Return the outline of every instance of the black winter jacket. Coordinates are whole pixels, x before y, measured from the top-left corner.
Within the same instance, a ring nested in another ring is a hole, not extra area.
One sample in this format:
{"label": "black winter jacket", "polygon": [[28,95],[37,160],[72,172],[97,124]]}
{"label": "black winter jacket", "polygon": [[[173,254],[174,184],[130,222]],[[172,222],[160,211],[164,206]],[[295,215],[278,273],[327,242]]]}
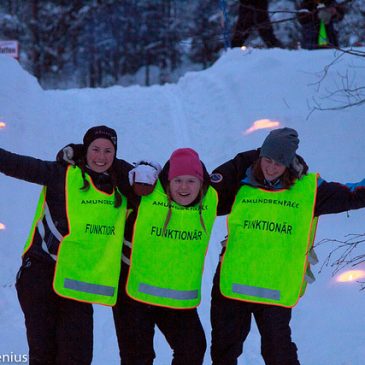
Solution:
{"label": "black winter jacket", "polygon": [[[240,153],[230,160],[216,168],[212,174],[212,185],[218,192],[219,197],[218,214],[223,215],[230,213],[237,191],[242,186],[242,181],[246,176],[247,171],[251,166],[259,157],[260,149]],[[344,185],[336,182],[327,182],[319,177],[314,216],[319,216],[325,214],[338,213],[346,211],[365,207],[365,179],[359,183],[355,184],[348,184]]]}
{"label": "black winter jacket", "polygon": [[[0,148],[0,172],[12,177],[48,187],[47,188],[46,201],[48,206],[54,223],[58,231],[65,236],[68,232],[68,225],[66,213],[65,198],[65,182],[67,166],[60,163],[40,160],[36,158],[15,154]],[[128,172],[133,166],[123,160],[116,159],[113,167],[119,182],[118,187],[121,193],[127,197],[127,199],[134,195],[128,180]],[[90,170],[87,170],[95,186],[103,192],[111,193],[113,188],[109,174],[103,173],[96,173]],[[26,254],[49,262],[53,262],[51,256],[42,249],[40,236],[37,232],[33,239],[33,244]],[[52,252],[57,252],[58,242],[47,242],[48,247],[53,247]],[[49,235],[48,240],[54,240],[53,235]]]}

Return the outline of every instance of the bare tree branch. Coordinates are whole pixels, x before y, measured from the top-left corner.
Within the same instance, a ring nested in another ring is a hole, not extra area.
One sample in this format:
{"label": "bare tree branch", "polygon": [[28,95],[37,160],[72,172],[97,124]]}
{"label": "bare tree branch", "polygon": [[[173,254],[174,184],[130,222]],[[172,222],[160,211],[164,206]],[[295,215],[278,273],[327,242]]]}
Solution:
{"label": "bare tree branch", "polygon": [[[331,243],[336,245],[330,252],[324,261],[320,268],[319,273],[326,267],[330,267],[332,270],[332,274],[333,276],[343,269],[348,268],[352,268],[356,267],[365,262],[365,255],[364,251],[365,241],[365,234],[346,234],[347,239],[342,240],[334,239],[329,239],[327,238],[320,241],[314,246],[316,247]],[[365,290],[365,281],[357,281],[361,286],[361,290]]]}
{"label": "bare tree branch", "polygon": [[[356,81],[356,77],[350,74],[349,70],[347,70],[345,75],[338,74],[339,84],[338,89],[330,91],[331,90],[326,90],[326,95],[319,98],[313,98],[310,108],[311,109],[306,119],[309,119],[313,112],[318,111],[333,111],[342,110],[357,106],[363,105],[365,102],[365,86],[359,85],[361,86],[354,85]],[[338,55],[332,62],[325,66],[323,70],[319,73],[320,79],[316,82],[309,85],[315,86],[317,91],[318,92],[322,86],[322,84],[328,75],[330,69],[336,64],[341,61],[341,58],[346,55],[351,55],[355,57],[365,57],[365,51],[355,50],[351,48],[349,49],[337,48]],[[338,105],[332,106],[324,106],[324,100],[330,100]]]}

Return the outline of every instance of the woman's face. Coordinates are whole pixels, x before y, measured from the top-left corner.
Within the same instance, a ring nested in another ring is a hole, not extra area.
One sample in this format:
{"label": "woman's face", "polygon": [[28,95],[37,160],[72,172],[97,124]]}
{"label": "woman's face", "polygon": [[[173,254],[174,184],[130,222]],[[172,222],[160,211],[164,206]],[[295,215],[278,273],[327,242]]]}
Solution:
{"label": "woman's face", "polygon": [[266,157],[262,157],[261,159],[260,166],[266,180],[269,181],[273,181],[280,177],[285,171],[286,170],[286,166],[271,159]]}
{"label": "woman's face", "polygon": [[186,206],[190,204],[197,198],[201,188],[202,184],[200,180],[194,176],[188,175],[183,175],[175,177],[171,180],[169,184],[171,196],[172,200],[181,205]]}
{"label": "woman's face", "polygon": [[110,140],[102,138],[98,138],[93,141],[89,146],[86,154],[86,158],[87,164],[91,170],[96,171],[94,172],[100,173],[104,172],[110,168],[114,160],[115,154],[115,150],[114,146]]}

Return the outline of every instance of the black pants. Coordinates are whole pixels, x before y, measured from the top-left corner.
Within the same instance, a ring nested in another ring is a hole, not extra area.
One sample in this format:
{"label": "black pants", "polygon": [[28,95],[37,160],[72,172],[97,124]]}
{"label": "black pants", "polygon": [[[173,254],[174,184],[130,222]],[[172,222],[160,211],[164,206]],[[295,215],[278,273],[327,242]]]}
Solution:
{"label": "black pants", "polygon": [[250,331],[252,314],[254,317],[261,336],[261,353],[266,365],[300,365],[297,356],[297,349],[295,344],[291,340],[291,330],[289,325],[291,317],[291,309],[276,306],[250,303],[226,298],[220,293],[219,284],[219,273],[218,270],[215,276],[212,290],[211,313],[212,334],[211,353],[212,361],[213,365],[236,365],[238,357],[242,354],[243,348],[243,344]]}
{"label": "black pants", "polygon": [[238,18],[233,33],[231,44],[232,47],[241,47],[252,32],[256,29],[263,40],[268,47],[282,47],[281,42],[276,38],[268,13],[268,1],[260,1],[258,5],[253,2],[247,3],[243,1],[242,4],[240,2]]}
{"label": "black pants", "polygon": [[27,258],[18,272],[16,286],[19,301],[24,314],[29,348],[29,365],[88,365],[92,362],[93,340],[93,309],[91,304],[87,304],[59,297],[53,290],[52,285],[54,270],[54,265],[31,258]]}
{"label": "black pants", "polygon": [[206,343],[205,334],[196,309],[180,310],[153,306],[135,301],[127,296],[124,286],[126,273],[126,265],[123,265],[122,272],[122,276],[117,305],[113,307],[113,313],[121,360],[121,365],[152,365],[155,355],[153,345],[154,329],[156,325],[164,335],[173,352],[173,359],[171,364],[176,365],[202,365],[206,348]]}

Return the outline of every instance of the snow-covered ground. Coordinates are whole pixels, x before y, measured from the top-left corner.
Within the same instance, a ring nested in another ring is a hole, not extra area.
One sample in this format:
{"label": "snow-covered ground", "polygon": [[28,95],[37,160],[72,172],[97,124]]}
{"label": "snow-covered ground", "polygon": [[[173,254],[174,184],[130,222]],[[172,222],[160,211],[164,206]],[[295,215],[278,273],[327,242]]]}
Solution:
{"label": "snow-covered ground", "polygon": [[[165,162],[176,147],[191,147],[197,149],[209,170],[244,150],[259,147],[267,134],[267,129],[245,133],[256,120],[269,119],[297,129],[301,140],[299,152],[306,160],[311,170],[320,172],[322,177],[329,181],[354,182],[361,180],[365,175],[364,159],[365,105],[334,111],[317,111],[310,114],[312,107],[318,103],[323,107],[337,107],[347,100],[334,92],[346,87],[354,89],[365,85],[364,58],[345,55],[337,59],[339,55],[332,50],[310,51],[291,51],[279,49],[242,51],[236,48],[227,52],[208,70],[188,73],[176,84],[144,88],[139,86],[57,91],[43,91],[33,77],[24,71],[14,59],[0,55],[0,122],[6,123],[6,128],[0,128],[0,146],[17,153],[30,155],[47,160],[53,160],[59,148],[70,142],[81,142],[85,129],[98,124],[106,124],[116,129],[119,136],[118,156],[130,162],[145,158]],[[365,295],[356,282],[338,283],[329,268],[325,268],[293,311],[292,329],[302,365],[363,365],[365,360],[364,317]],[[0,363],[4,363],[2,355],[19,355],[28,353],[23,316],[18,303],[14,286],[15,276],[20,263],[20,257],[31,223],[41,187],[0,175],[0,222],[6,226],[0,232]],[[110,308],[95,305],[95,348],[93,365],[119,364],[117,343]],[[364,232],[365,210],[320,217],[316,241],[326,238],[343,239],[347,234]],[[220,248],[219,241],[226,235],[225,218],[220,216],[216,221],[205,265],[203,300],[199,310],[209,344],[210,336],[209,309],[211,283]],[[262,365],[259,336],[255,325],[244,347],[244,352],[239,361],[240,365]],[[156,365],[169,365],[172,353],[161,334],[156,332]],[[328,243],[318,248],[320,262],[324,261],[333,246]],[[210,364],[209,350],[204,364]]]}

